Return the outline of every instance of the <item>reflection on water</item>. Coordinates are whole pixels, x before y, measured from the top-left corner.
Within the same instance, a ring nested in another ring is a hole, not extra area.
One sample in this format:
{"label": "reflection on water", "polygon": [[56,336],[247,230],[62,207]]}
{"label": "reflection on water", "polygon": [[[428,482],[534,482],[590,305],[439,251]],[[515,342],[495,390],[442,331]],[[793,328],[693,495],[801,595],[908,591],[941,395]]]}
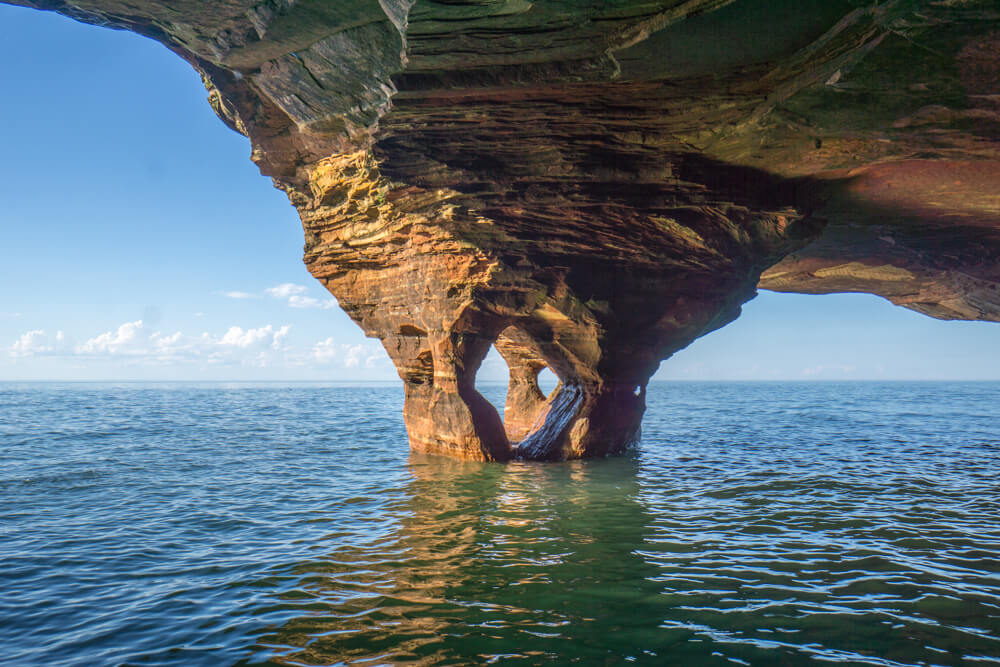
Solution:
{"label": "reflection on water", "polygon": [[952,665],[1000,663],[1000,422],[1000,384],[774,384],[664,384],[651,387],[641,447],[628,458],[558,464],[479,464],[408,455],[400,417],[400,388],[275,385],[0,385],[0,628],[0,665],[441,664],[797,665],[801,664]]}
{"label": "reflection on water", "polygon": [[[718,386],[654,392],[644,449],[626,458],[561,464],[476,464],[411,455],[408,480],[391,512],[395,526],[368,543],[346,545],[334,539],[323,557],[294,567],[304,614],[260,639],[287,663],[550,664],[802,664],[820,661],[886,665],[953,664],[1000,659],[1000,486],[996,481],[1000,442],[993,417],[977,388],[956,396],[967,432],[994,439],[970,442],[933,427],[953,423],[956,408],[944,408],[939,390],[897,397],[873,387],[850,389],[833,404],[817,407],[828,392],[791,386],[780,401]],[[704,419],[709,406],[713,416],[758,414],[757,422]]]}
{"label": "reflection on water", "polygon": [[641,550],[652,524],[639,499],[638,466],[635,458],[561,465],[516,464],[508,466],[460,462],[412,455],[409,464],[413,477],[406,487],[406,500],[398,505],[399,528],[366,544],[337,546],[322,558],[295,566],[306,613],[261,639],[263,645],[304,647],[284,655],[288,663],[322,664],[356,658],[357,664],[418,661],[439,664],[465,664],[496,660],[534,662],[576,657],[587,661],[654,653],[692,634],[687,630],[660,631],[648,605],[663,591],[658,568],[648,563]]}

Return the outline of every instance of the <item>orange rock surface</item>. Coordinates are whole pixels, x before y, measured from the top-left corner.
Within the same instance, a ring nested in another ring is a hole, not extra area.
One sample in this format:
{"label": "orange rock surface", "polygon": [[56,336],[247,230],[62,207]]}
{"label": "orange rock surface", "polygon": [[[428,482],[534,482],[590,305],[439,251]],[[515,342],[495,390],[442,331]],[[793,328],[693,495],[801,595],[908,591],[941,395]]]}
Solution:
{"label": "orange rock surface", "polygon": [[[733,320],[758,288],[801,292],[866,291],[936,317],[1000,320],[1000,10],[992,0],[866,2],[862,0],[551,0],[343,0],[15,0],[11,3],[58,11],[79,20],[136,31],[163,43],[202,73],[214,109],[230,127],[251,137],[254,161],[286,192],[303,219],[306,266],[368,335],[382,340],[406,388],[405,418],[413,449],[478,460],[581,458],[619,453],[639,437],[646,384],[660,362],[695,339]],[[510,387],[504,419],[475,389],[475,372],[494,343],[511,367]],[[548,398],[537,389],[537,374],[547,366],[560,378],[559,388]]]}

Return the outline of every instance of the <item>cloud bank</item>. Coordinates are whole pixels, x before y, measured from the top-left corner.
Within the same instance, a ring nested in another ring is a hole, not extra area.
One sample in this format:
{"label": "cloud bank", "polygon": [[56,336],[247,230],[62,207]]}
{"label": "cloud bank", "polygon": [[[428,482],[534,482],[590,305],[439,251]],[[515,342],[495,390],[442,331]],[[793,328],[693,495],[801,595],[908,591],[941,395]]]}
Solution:
{"label": "cloud bank", "polygon": [[222,334],[206,332],[190,336],[179,331],[168,333],[152,329],[142,320],[130,321],[74,345],[61,330],[52,335],[41,329],[27,331],[7,347],[8,356],[18,360],[45,357],[71,358],[82,361],[121,360],[138,365],[183,365],[192,363],[287,368],[320,366],[335,369],[367,369],[391,367],[391,363],[381,346],[373,342],[361,344],[338,344],[332,337],[307,345],[294,345],[289,340],[291,329],[289,325],[276,326],[269,324],[255,328],[230,327]]}

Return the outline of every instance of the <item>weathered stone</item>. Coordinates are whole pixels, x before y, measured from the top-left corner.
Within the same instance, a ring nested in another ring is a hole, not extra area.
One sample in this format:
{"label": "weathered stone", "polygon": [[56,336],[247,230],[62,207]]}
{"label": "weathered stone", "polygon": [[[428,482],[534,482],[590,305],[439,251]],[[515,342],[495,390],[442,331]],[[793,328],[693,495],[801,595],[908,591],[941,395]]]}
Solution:
{"label": "weathered stone", "polygon": [[[511,443],[518,443],[540,426],[547,416],[551,402],[542,392],[538,383],[539,374],[548,365],[537,346],[528,335],[513,327],[509,327],[502,332],[496,342],[495,346],[509,367],[509,381],[504,414],[504,424],[507,437]],[[559,385],[552,393],[553,397],[562,391]]]}
{"label": "weathered stone", "polygon": [[[575,458],[619,453],[638,437],[647,381],[664,358],[736,317],[758,287],[797,292],[866,291],[936,317],[1000,320],[1000,12],[992,0],[796,0],[556,0],[413,0],[177,0],[17,0],[12,3],[58,11],[83,21],[129,29],[161,41],[202,73],[215,111],[232,128],[251,137],[254,161],[287,193],[304,222],[306,265],[369,336],[380,338],[405,383],[405,421],[415,450],[483,460]],[[504,420],[475,389],[475,373],[493,343],[511,368]],[[537,373],[546,366],[560,378],[559,387],[547,398],[538,390]]]}

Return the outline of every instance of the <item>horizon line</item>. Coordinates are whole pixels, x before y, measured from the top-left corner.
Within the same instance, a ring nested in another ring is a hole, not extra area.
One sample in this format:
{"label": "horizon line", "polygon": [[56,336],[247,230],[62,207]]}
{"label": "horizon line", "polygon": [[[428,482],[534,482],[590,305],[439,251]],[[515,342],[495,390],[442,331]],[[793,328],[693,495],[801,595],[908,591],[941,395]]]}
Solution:
{"label": "horizon line", "polygon": [[[8,379],[0,379],[0,384],[60,383],[65,384],[174,384],[178,383],[199,384],[231,384],[235,383],[280,384],[401,384],[402,379],[386,380],[335,379],[322,380],[318,379],[60,379],[56,378]],[[732,378],[699,379],[695,378],[671,378],[667,379],[651,379],[647,384],[712,382],[725,383],[765,383],[788,382],[814,383],[885,382],[1000,382],[1000,378],[762,378],[758,379]],[[484,380],[476,384],[504,386],[508,382],[497,380]]]}

